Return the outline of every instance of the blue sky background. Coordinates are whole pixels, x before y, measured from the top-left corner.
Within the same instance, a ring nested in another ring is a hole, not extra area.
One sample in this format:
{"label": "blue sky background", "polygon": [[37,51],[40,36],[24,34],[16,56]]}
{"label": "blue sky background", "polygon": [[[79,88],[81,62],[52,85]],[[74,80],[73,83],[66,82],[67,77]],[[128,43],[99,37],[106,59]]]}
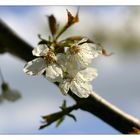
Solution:
{"label": "blue sky background", "polygon": [[[0,66],[3,72],[5,80],[9,83],[12,88],[19,90],[22,94],[22,99],[14,103],[11,103],[6,101],[0,105],[0,134],[119,134],[119,132],[115,130],[110,126],[105,123],[96,117],[86,112],[80,110],[72,112],[77,118],[78,121],[75,123],[71,118],[67,117],[61,126],[55,129],[55,123],[47,128],[42,130],[38,130],[41,120],[41,116],[44,115],[59,111],[59,107],[64,99],[67,99],[68,105],[72,105],[75,102],[69,97],[64,97],[57,88],[51,83],[42,77],[30,77],[25,75],[22,70],[25,64],[26,63],[9,54],[0,55],[0,56]],[[139,62],[140,58],[139,54],[128,56],[123,54],[114,47],[107,45],[107,48],[111,51],[115,52],[115,55],[108,57],[104,57],[102,56],[93,62],[93,66],[98,69],[98,77],[93,83],[94,90],[100,95],[123,110],[139,118],[140,118],[140,114],[139,107],[140,103],[139,101],[140,97],[139,93],[140,89],[139,82],[140,84],[140,77],[139,73],[140,69],[140,64]],[[66,8],[72,11],[72,13],[76,13],[77,7],[69,6],[4,6],[0,8],[0,18],[3,20],[12,28],[22,37],[31,44],[36,47],[38,42],[37,34],[39,33],[46,37],[49,35],[47,20],[46,21],[45,15],[54,14],[57,18],[63,25],[66,20]],[[71,28],[68,33],[65,34],[65,36],[72,35],[85,35],[91,37],[93,37],[91,30],[92,27],[93,32],[96,27],[102,23],[101,25],[107,25],[107,32],[112,29],[117,30],[123,22],[122,13],[128,7],[122,6],[85,6],[80,8],[80,22]],[[109,44],[109,40],[106,44]],[[123,16],[125,17],[125,13]]]}

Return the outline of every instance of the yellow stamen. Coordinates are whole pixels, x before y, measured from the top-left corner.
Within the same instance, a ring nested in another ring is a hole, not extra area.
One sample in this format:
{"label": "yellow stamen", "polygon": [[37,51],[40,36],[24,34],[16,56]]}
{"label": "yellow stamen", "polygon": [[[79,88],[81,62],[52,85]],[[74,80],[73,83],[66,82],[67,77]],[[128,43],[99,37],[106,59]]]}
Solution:
{"label": "yellow stamen", "polygon": [[72,45],[70,48],[70,53],[72,54],[76,54],[80,51],[80,47],[77,45]]}

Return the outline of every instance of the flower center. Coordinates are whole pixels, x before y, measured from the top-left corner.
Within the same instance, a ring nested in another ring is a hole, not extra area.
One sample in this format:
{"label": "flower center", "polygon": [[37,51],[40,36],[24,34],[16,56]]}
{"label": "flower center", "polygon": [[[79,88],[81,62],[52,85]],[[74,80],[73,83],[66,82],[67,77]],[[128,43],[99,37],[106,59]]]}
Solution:
{"label": "flower center", "polygon": [[55,62],[56,62],[56,57],[54,53],[50,50],[46,53],[48,54],[43,58],[47,61],[47,63],[51,64]]}
{"label": "flower center", "polygon": [[77,54],[80,50],[80,49],[79,45],[72,45],[69,50],[70,50],[70,53],[73,54]]}

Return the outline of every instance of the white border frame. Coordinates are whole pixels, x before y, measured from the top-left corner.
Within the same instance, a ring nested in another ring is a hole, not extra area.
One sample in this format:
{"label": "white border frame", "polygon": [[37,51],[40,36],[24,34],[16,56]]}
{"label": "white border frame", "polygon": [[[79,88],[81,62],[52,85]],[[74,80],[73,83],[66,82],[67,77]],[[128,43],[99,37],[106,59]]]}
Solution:
{"label": "white border frame", "polygon": [[140,5],[140,0],[0,0],[0,5]]}
{"label": "white border frame", "polygon": [[77,139],[84,140],[86,139],[91,140],[102,140],[100,139],[105,140],[112,140],[113,137],[113,140],[119,140],[117,139],[124,140],[138,140],[140,139],[140,135],[109,135],[111,136],[107,135],[9,135],[5,136],[7,135],[4,135],[0,136],[0,138],[3,140],[20,140],[18,139],[23,140],[27,139],[32,140],[53,140],[51,139],[56,140],[73,140],[71,139],[75,140]]}
{"label": "white border frame", "polygon": [[[0,0],[0,6],[19,5],[29,6],[34,5],[70,5],[106,5],[140,5],[140,0]],[[107,140],[112,140],[113,137],[113,140],[123,139],[123,140],[127,139],[128,140],[138,140],[140,139],[140,135],[135,136],[125,135],[62,135],[64,136],[60,135],[0,135],[0,139],[5,140],[10,140],[12,139],[17,140],[21,139],[20,140],[30,139],[37,140],[46,140],[47,137],[49,140],[52,139],[68,140],[75,139],[85,140],[86,139],[91,140],[95,139],[96,140],[102,140],[100,139]]]}

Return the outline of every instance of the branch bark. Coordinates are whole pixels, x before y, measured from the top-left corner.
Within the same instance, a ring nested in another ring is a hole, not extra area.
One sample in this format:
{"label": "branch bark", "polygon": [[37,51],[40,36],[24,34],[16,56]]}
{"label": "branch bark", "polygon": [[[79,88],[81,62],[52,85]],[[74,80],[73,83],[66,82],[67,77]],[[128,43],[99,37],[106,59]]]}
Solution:
{"label": "branch bark", "polygon": [[15,56],[24,60],[27,61],[31,60],[31,59],[36,57],[32,56],[32,46],[30,45],[21,38],[13,31],[1,20],[3,19],[0,19],[0,53],[8,52]]}
{"label": "branch bark", "polygon": [[[98,95],[94,93],[88,98],[84,99],[79,98],[76,96],[70,91],[69,90],[69,95],[76,101],[80,108],[81,109],[90,113],[96,116],[122,133],[127,134],[135,131],[134,130],[133,128],[140,129],[140,121],[136,118],[122,111],[104,99]],[[9,53],[25,61],[28,61],[34,59],[34,55],[33,57],[32,52],[33,47],[26,42],[16,34],[1,20],[0,21],[0,53],[8,52]]]}

